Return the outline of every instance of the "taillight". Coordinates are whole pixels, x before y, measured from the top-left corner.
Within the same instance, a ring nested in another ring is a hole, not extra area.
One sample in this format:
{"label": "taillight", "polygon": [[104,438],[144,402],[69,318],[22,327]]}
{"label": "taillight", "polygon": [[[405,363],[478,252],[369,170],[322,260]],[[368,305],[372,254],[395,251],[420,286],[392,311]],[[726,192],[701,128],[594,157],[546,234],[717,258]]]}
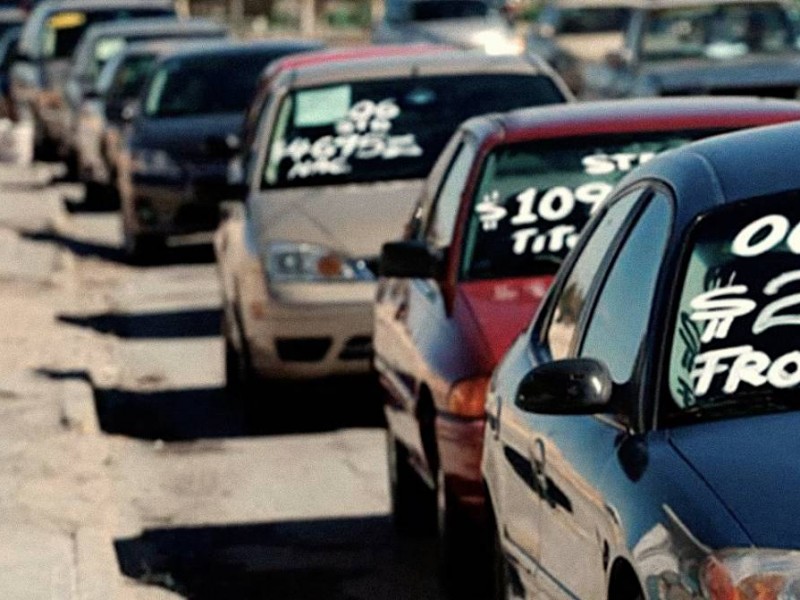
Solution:
{"label": "taillight", "polygon": [[456,382],[451,389],[447,400],[448,412],[459,416],[471,418],[478,418],[484,416],[485,412],[485,402],[489,381],[489,377],[477,377]]}

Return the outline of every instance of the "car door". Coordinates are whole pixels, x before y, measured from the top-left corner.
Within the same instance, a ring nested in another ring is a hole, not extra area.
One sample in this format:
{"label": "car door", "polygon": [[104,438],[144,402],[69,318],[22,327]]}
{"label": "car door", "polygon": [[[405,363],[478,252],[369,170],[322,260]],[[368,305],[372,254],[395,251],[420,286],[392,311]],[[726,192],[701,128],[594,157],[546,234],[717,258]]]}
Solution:
{"label": "car door", "polygon": [[[440,283],[432,279],[413,278],[407,279],[393,278],[380,281],[375,312],[376,318],[375,334],[376,364],[394,391],[390,405],[392,409],[388,415],[394,435],[423,458],[424,453],[416,419],[416,407],[421,381],[426,370],[424,349],[441,329],[446,314]],[[462,193],[477,152],[477,142],[471,134],[459,133],[453,138],[435,167],[409,226],[409,236],[424,242],[436,251],[445,252],[450,244]]]}
{"label": "car door", "polygon": [[636,219],[611,261],[606,275],[598,273],[592,286],[597,292],[572,356],[598,359],[607,366],[615,386],[614,400],[618,408],[614,414],[591,416],[530,417],[537,430],[532,444],[539,450],[545,490],[540,517],[541,566],[552,584],[554,598],[606,598],[605,572],[609,559],[609,549],[621,537],[620,524],[615,521],[616,514],[606,503],[602,482],[607,465],[613,461],[620,444],[635,425],[638,402],[635,375],[642,345],[649,322],[653,296],[671,225],[671,200],[664,192],[645,196]]}
{"label": "car door", "polygon": [[[603,270],[606,257],[631,217],[643,190],[637,189],[627,194],[605,209],[587,232],[565,265],[548,298],[546,307],[539,315],[532,329],[530,347],[525,361],[514,369],[514,386],[536,364],[570,357],[578,340],[579,327],[590,304],[596,274]],[[500,484],[501,520],[508,540],[523,556],[532,572],[539,572],[543,542],[541,536],[541,519],[547,502],[551,502],[557,492],[549,489],[545,468],[547,457],[544,433],[547,419],[522,411],[512,400],[517,395],[511,390],[503,390],[504,401],[500,409],[499,439],[504,462]]]}

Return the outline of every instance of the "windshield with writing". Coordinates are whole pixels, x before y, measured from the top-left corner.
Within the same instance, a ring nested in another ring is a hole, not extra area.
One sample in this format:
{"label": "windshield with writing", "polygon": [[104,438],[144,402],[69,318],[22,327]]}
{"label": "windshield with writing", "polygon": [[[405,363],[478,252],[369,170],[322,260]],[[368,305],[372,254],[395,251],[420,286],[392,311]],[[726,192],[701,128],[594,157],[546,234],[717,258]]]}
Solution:
{"label": "windshield with writing", "polygon": [[800,406],[797,397],[797,387],[800,383],[800,224],[800,192],[791,192],[775,197],[761,198],[723,208],[701,220],[693,236],[689,261],[680,281],[681,296],[675,321],[669,367],[670,414],[710,416],[775,410]]}
{"label": "windshield with writing", "polygon": [[461,274],[463,279],[478,279],[527,276],[555,272],[565,256],[575,244],[580,232],[590,215],[609,193],[616,182],[632,169],[666,150],[677,147],[711,133],[707,131],[688,132],[654,132],[611,136],[607,135],[554,140],[540,140],[499,147],[487,156],[475,194],[466,233]]}
{"label": "windshield with writing", "polygon": [[265,187],[282,187],[320,185],[425,177],[445,144],[461,122],[472,116],[522,107],[564,102],[563,95],[548,77],[525,75],[449,75],[391,80],[349,82],[316,88],[296,90],[284,99],[271,136],[271,147],[263,178]]}

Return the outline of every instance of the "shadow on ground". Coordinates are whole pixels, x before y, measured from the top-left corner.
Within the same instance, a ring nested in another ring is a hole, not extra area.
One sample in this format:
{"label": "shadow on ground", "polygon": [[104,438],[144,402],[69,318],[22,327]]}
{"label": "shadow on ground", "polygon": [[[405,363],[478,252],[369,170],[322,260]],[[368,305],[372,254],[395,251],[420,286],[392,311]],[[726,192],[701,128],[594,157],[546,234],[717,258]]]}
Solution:
{"label": "shadow on ground", "polygon": [[384,423],[378,395],[374,392],[374,383],[364,379],[345,382],[337,380],[303,383],[265,385],[252,390],[253,398],[247,402],[229,396],[223,388],[206,388],[148,391],[95,388],[95,403],[101,428],[107,433],[148,440],[183,441],[206,438],[313,433],[360,427],[382,427]]}
{"label": "shadow on ground", "polygon": [[112,333],[125,339],[164,339],[217,336],[220,332],[221,320],[221,309],[187,309],[154,313],[133,314],[123,313],[104,313],[86,316],[59,315],[58,320],[63,323],[92,329],[101,333]]}
{"label": "shadow on ground", "polygon": [[441,597],[436,578],[436,549],[433,540],[425,538],[406,538],[396,534],[389,517],[381,516],[222,526],[176,528],[147,530],[137,538],[116,540],[115,547],[122,572],[129,577],[173,590],[190,599],[291,600],[437,600]]}
{"label": "shadow on ground", "polygon": [[28,240],[55,243],[68,250],[76,256],[88,258],[97,258],[108,262],[136,266],[161,266],[173,264],[202,264],[214,262],[214,256],[213,249],[210,243],[184,244],[167,247],[159,254],[140,261],[131,261],[125,254],[122,248],[118,246],[80,239],[50,231],[23,232],[22,237]]}

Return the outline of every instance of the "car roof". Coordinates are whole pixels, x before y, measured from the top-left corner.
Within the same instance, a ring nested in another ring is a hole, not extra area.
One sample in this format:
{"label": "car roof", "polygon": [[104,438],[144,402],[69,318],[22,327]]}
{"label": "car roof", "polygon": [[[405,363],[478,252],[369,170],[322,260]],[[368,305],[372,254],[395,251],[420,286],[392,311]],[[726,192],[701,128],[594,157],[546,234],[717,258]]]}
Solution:
{"label": "car roof", "polygon": [[563,8],[599,8],[603,7],[612,8],[627,7],[631,8],[657,10],[663,9],[711,6],[730,4],[778,4],[785,5],[790,4],[784,0],[556,0],[547,4]]}
{"label": "car roof", "polygon": [[4,7],[0,9],[0,22],[7,23],[17,23],[22,24],[28,15],[22,9]]}
{"label": "car roof", "polygon": [[619,183],[622,188],[644,178],[663,182],[676,191],[676,219],[679,231],[688,226],[699,215],[719,206],[753,198],[794,190],[800,190],[800,169],[792,168],[784,157],[794,157],[800,154],[800,123],[786,123],[738,131],[708,138],[662,154],[635,170]]}
{"label": "car roof", "polygon": [[503,129],[505,143],[526,140],[596,134],[647,131],[680,130],[752,126],[800,119],[800,103],[784,100],[746,97],[684,97],[680,98],[655,98],[605,101],[546,106],[514,110],[507,113],[478,117],[466,122],[463,127],[477,131],[484,128],[487,120]]}
{"label": "car roof", "polygon": [[205,55],[212,55],[216,56],[228,54],[255,53],[266,51],[284,49],[296,49],[300,51],[309,47],[315,47],[316,42],[302,39],[239,40],[229,39],[218,39],[200,41],[193,43],[178,45],[172,50],[164,51],[163,60],[175,57],[193,57]]}
{"label": "car roof", "polygon": [[306,87],[331,83],[339,81],[417,76],[455,75],[460,74],[522,74],[529,75],[545,73],[546,68],[517,56],[490,56],[476,51],[448,50],[440,52],[352,59],[339,61],[331,64],[319,63],[298,67],[282,74],[288,78],[292,87]]}
{"label": "car roof", "polygon": [[195,38],[189,36],[184,38],[169,38],[137,41],[127,44],[121,52],[126,56],[133,55],[154,54],[159,56],[174,53],[177,49],[182,49],[205,45],[209,43],[209,39],[201,37]]}
{"label": "car roof", "polygon": [[170,0],[45,0],[36,6],[37,11],[49,12],[63,10],[72,10],[84,12],[97,11],[125,7],[160,8],[174,8],[174,2]]}
{"label": "car roof", "polygon": [[271,77],[282,71],[308,66],[348,60],[371,58],[386,58],[392,56],[414,56],[428,53],[441,52],[451,48],[447,46],[435,44],[416,43],[414,44],[380,45],[364,45],[341,48],[328,49],[287,56],[276,61],[266,68],[262,74],[262,79]]}
{"label": "car roof", "polygon": [[182,32],[215,33],[228,31],[225,26],[204,18],[187,18],[183,19],[168,15],[157,17],[105,22],[94,24],[88,27],[82,38],[89,40],[106,36],[132,34],[137,35],[145,32],[150,37],[157,37],[162,33]]}

